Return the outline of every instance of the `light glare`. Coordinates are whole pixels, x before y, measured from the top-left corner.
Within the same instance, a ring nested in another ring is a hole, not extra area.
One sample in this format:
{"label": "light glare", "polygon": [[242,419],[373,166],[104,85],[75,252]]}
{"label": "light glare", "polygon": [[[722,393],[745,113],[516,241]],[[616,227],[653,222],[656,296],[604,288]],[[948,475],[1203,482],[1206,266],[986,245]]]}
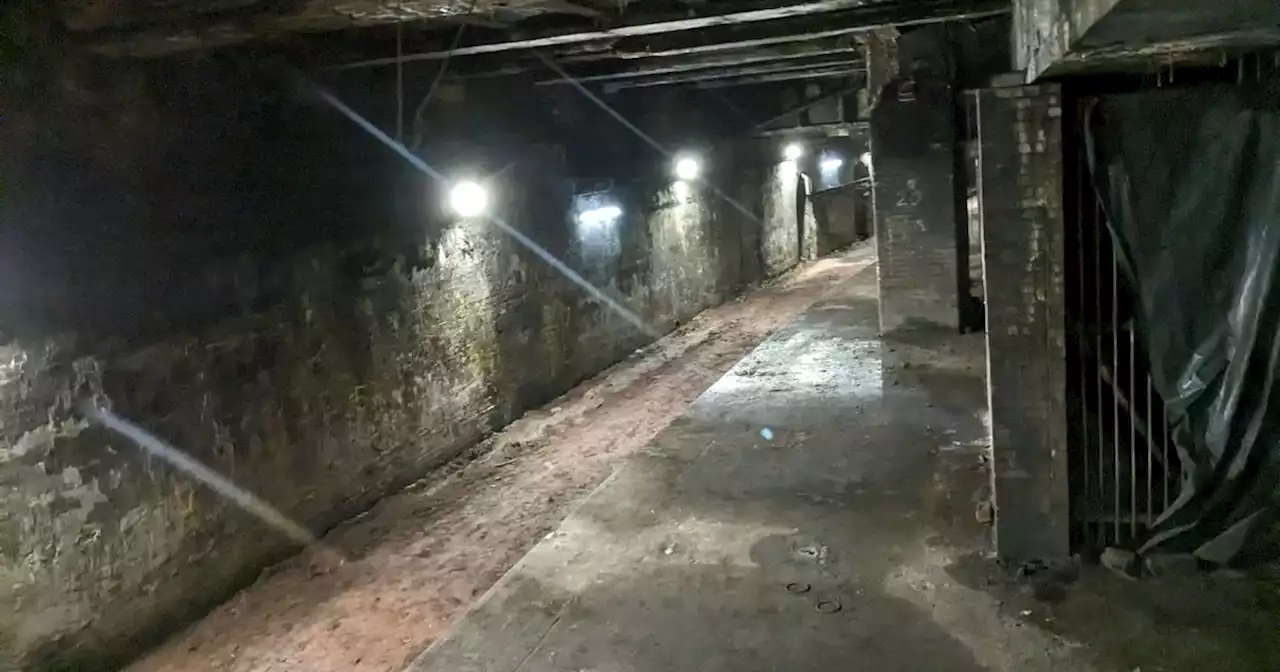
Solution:
{"label": "light glare", "polygon": [[679,180],[673,183],[673,192],[676,198],[682,201],[686,201],[692,196],[692,189],[689,183],[684,180]]}
{"label": "light glare", "polygon": [[455,184],[449,192],[449,204],[452,210],[460,217],[469,218],[478,216],[487,211],[489,204],[489,192],[483,185],[473,181],[462,181]]}
{"label": "light glare", "polygon": [[675,174],[678,179],[683,180],[692,180],[697,178],[700,172],[700,166],[697,160],[691,157],[684,157],[677,160],[675,167]]}
{"label": "light glare", "polygon": [[607,205],[584,211],[578,215],[578,219],[581,224],[585,226],[601,226],[612,222],[621,216],[622,212],[621,208],[616,205]]}
{"label": "light glare", "polygon": [[820,166],[823,171],[835,171],[843,166],[843,160],[838,157],[829,157],[823,159]]}
{"label": "light glare", "polygon": [[804,154],[803,146],[798,143],[790,143],[784,147],[783,155],[786,160],[791,161],[796,161]]}

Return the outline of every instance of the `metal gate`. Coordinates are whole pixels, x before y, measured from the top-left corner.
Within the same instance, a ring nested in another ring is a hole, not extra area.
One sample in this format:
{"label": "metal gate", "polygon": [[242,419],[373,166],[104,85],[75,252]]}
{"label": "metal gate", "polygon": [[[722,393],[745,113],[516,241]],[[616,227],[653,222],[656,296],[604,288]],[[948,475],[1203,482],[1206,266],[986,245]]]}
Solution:
{"label": "metal gate", "polygon": [[1124,275],[1118,267],[1105,214],[1090,179],[1084,154],[1083,113],[1088,101],[1081,101],[1063,131],[1075,136],[1063,145],[1077,149],[1067,151],[1066,215],[1066,260],[1069,454],[1068,463],[1073,548],[1089,553],[1107,546],[1129,547],[1141,543],[1159,516],[1177,496],[1179,463],[1168,432],[1164,402],[1152,386],[1145,350],[1133,327],[1132,304]]}

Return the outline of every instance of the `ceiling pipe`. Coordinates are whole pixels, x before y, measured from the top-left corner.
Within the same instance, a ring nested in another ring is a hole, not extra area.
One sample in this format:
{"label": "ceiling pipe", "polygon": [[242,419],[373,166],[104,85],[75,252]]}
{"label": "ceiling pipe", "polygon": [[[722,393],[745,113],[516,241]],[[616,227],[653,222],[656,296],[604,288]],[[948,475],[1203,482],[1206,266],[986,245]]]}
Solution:
{"label": "ceiling pipe", "polygon": [[[594,75],[574,76],[577,81],[585,83],[614,81],[656,75],[695,71],[726,66],[739,66],[790,61],[821,56],[829,56],[842,54],[853,56],[859,54],[858,50],[846,46],[837,48],[796,49],[761,53],[756,51],[745,54],[723,55],[711,58],[687,59],[667,65],[659,66],[650,66],[647,60],[643,66],[632,66],[612,72]],[[537,85],[549,85],[564,84],[565,80],[558,78],[539,81]]]}
{"label": "ceiling pipe", "polygon": [[818,69],[837,68],[856,71],[864,67],[861,60],[846,58],[823,58],[801,63],[788,62],[759,65],[719,68],[690,72],[639,78],[606,84],[606,90],[695,83],[735,77],[787,73],[799,73]]}

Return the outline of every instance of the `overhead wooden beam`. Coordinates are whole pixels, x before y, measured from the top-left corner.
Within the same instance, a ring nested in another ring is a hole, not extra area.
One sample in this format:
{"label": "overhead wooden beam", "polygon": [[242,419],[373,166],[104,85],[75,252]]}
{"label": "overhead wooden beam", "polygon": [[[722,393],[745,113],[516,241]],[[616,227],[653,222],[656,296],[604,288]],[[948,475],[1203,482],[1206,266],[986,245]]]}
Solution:
{"label": "overhead wooden beam", "polygon": [[890,25],[906,25],[975,18],[1009,12],[1008,0],[935,0],[930,2],[882,3],[866,6],[863,0],[812,0],[807,2],[698,17],[643,22],[598,30],[553,33],[529,38],[463,46],[456,49],[405,54],[400,60],[394,57],[371,59],[334,66],[326,69],[337,70],[394,65],[397,61],[408,62],[518,50],[539,49],[597,41],[705,29],[722,26],[774,21],[818,14],[841,12],[843,25],[825,34],[802,39],[814,39],[852,33]]}
{"label": "overhead wooden beam", "polygon": [[783,73],[795,73],[828,68],[840,68],[846,70],[857,70],[862,67],[862,61],[846,57],[841,58],[819,57],[806,59],[801,62],[788,61],[788,62],[715,68],[690,72],[647,76],[606,84],[606,90],[696,83],[728,78]]}
{"label": "overhead wooden beam", "polygon": [[[629,64],[612,72],[590,75],[573,74],[576,80],[583,83],[612,81],[656,75],[695,71],[713,68],[767,63],[841,54],[851,57],[861,53],[849,45],[840,45],[833,42],[815,45],[792,45],[788,48],[783,48],[695,57],[684,56],[654,61],[643,61],[641,65]],[[540,80],[537,85],[550,85],[567,83],[563,78]]]}

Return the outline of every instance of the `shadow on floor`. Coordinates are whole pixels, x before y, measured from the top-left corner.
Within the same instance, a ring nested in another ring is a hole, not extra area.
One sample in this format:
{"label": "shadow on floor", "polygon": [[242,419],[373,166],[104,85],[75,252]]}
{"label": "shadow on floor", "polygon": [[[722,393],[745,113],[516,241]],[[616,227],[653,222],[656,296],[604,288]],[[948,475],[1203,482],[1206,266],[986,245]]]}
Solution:
{"label": "shadow on floor", "polygon": [[1273,579],[1203,575],[1150,578],[1137,581],[1122,577],[1099,566],[1044,568],[1027,577],[1025,568],[1002,567],[993,560],[977,553],[958,558],[947,570],[959,583],[987,592],[998,600],[1004,613],[1088,648],[1108,670],[1155,672],[1200,672],[1207,670],[1262,672],[1280,669],[1280,583]]}

